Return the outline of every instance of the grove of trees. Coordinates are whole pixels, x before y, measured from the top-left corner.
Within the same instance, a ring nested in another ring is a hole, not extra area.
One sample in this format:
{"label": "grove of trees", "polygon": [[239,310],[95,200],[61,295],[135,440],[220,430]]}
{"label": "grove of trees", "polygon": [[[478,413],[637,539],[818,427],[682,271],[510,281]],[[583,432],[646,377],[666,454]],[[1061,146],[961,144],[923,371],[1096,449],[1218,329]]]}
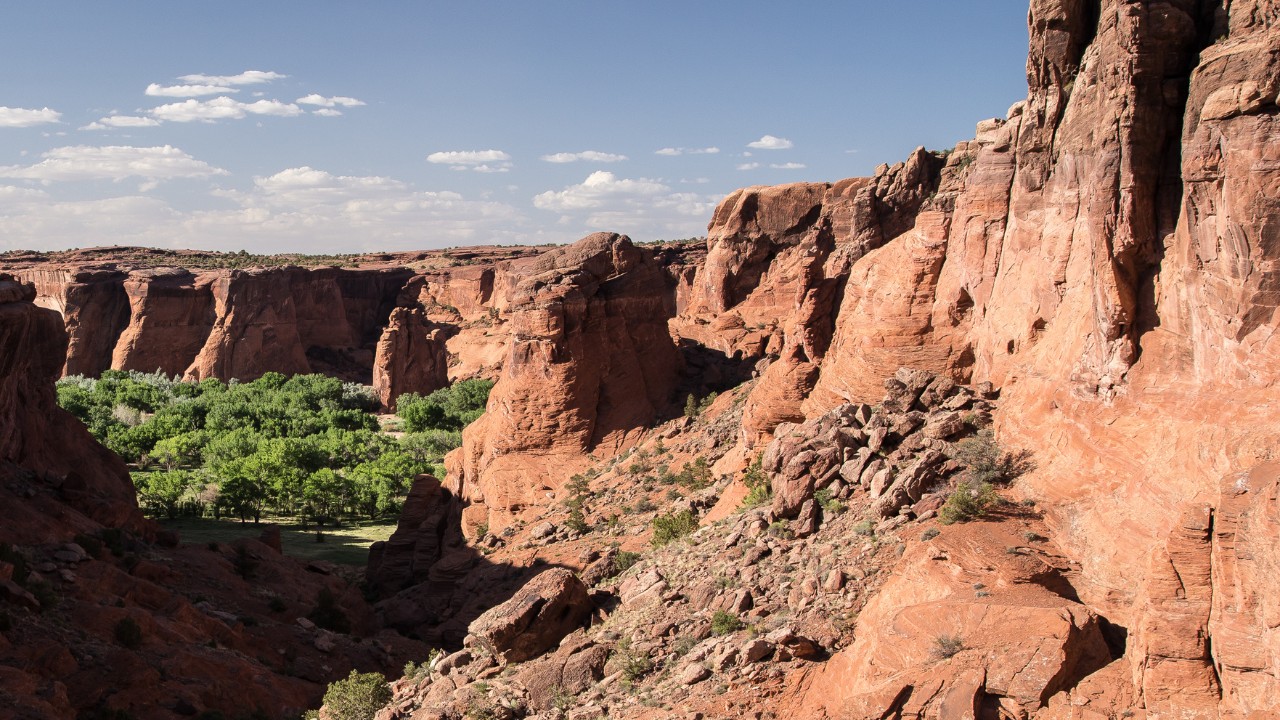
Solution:
{"label": "grove of trees", "polygon": [[414,474],[443,474],[442,456],[461,444],[461,429],[482,413],[492,382],[481,380],[464,381],[426,396],[403,394],[396,404],[405,433],[397,437],[382,430],[374,412],[378,402],[367,387],[319,375],[286,376],[271,372],[252,382],[205,380],[197,383],[131,371],[105,371],[99,379],[71,376],[57,382],[58,404],[81,419],[98,440],[131,464],[141,506],[154,516],[204,515],[258,520],[265,515],[292,517],[321,524],[346,517],[376,518],[396,515]]}

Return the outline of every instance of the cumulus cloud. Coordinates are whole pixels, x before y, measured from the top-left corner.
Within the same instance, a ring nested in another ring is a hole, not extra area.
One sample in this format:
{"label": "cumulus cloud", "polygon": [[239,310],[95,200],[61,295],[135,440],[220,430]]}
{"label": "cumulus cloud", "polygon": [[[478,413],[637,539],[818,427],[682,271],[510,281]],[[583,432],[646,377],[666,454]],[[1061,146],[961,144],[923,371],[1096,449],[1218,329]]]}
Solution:
{"label": "cumulus cloud", "polygon": [[331,108],[320,108],[312,111],[312,114],[324,117],[335,117],[343,115],[341,111]]}
{"label": "cumulus cloud", "polygon": [[721,150],[717,147],[698,148],[666,147],[655,151],[655,154],[663,156],[674,156],[704,154],[718,154]]}
{"label": "cumulus cloud", "polygon": [[749,162],[747,163],[743,163],[736,166],[736,169],[741,171],[752,170],[760,167],[760,163],[756,162]]}
{"label": "cumulus cloud", "polygon": [[610,197],[623,196],[652,196],[670,191],[669,187],[657,181],[646,179],[619,179],[612,172],[597,171],[589,175],[583,183],[570,186],[561,191],[548,191],[535,196],[533,202],[536,208],[551,210],[566,211],[599,207]]}
{"label": "cumulus cloud", "polygon": [[329,108],[337,106],[348,107],[364,106],[366,103],[360,100],[354,98],[342,96],[325,97],[314,93],[296,100],[297,104],[314,105]]}
{"label": "cumulus cloud", "polygon": [[81,130],[102,130],[116,128],[134,128],[159,126],[161,123],[153,118],[133,116],[108,116],[100,119],[81,128]]}
{"label": "cumulus cloud", "polygon": [[28,166],[0,166],[0,177],[38,180],[46,183],[62,181],[93,180],[104,179],[118,181],[130,178],[141,178],[152,183],[159,181],[180,178],[195,178],[229,174],[224,170],[211,166],[174,147],[166,145],[158,147],[108,146],[71,146],[53,149],[44,154],[41,162]]}
{"label": "cumulus cloud", "polygon": [[151,116],[159,120],[174,122],[191,122],[195,121],[210,122],[227,119],[241,119],[250,114],[286,117],[301,115],[302,111],[296,104],[264,99],[246,103],[224,96],[208,100],[199,100],[191,99],[178,103],[173,103],[159,106],[149,111]]}
{"label": "cumulus cloud", "polygon": [[787,139],[766,134],[761,138],[748,144],[747,146],[754,149],[771,150],[780,150],[789,149],[794,147],[794,143]]}
{"label": "cumulus cloud", "polygon": [[428,163],[449,165],[452,170],[469,170],[485,173],[497,173],[509,171],[512,166],[511,157],[508,153],[500,150],[489,149],[476,151],[440,151],[432,153],[426,157]]}
{"label": "cumulus cloud", "polygon": [[181,76],[178,80],[195,85],[206,85],[224,87],[269,83],[274,80],[286,78],[286,75],[270,71],[249,70],[236,75],[216,75],[194,74]]}
{"label": "cumulus cloud", "polygon": [[600,162],[608,163],[624,161],[628,159],[625,155],[588,150],[582,152],[572,153],[562,152],[542,156],[541,160],[551,163],[570,163],[579,161]]}
{"label": "cumulus cloud", "polygon": [[239,91],[238,89],[221,85],[181,85],[165,86],[155,83],[150,83],[145,91],[146,96],[161,97],[194,97],[219,94]]}
{"label": "cumulus cloud", "polygon": [[771,164],[769,168],[786,170],[805,169],[806,165],[802,163],[794,162],[786,162],[788,163],[775,164]]}
{"label": "cumulus cloud", "polygon": [[217,209],[180,210],[157,198],[133,194],[87,202],[62,200],[41,189],[0,185],[0,247],[51,248],[82,245],[88,236],[98,243],[263,251],[345,252],[425,248],[487,243],[545,242],[564,238],[549,237],[529,225],[525,216],[510,204],[470,199],[451,191],[425,192],[392,178],[338,175],[306,166],[286,169],[272,175],[255,178],[250,188],[213,191],[221,202]]}
{"label": "cumulus cloud", "polygon": [[19,128],[59,122],[62,114],[47,107],[39,109],[10,108],[0,105],[0,127],[10,127]]}

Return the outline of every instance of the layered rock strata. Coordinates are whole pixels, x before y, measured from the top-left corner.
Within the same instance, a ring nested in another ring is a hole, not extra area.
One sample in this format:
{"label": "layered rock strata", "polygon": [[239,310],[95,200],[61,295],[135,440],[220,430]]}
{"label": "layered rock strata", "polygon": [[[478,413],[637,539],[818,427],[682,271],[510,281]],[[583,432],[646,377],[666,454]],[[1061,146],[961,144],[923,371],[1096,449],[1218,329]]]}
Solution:
{"label": "layered rock strata", "polygon": [[598,232],[570,246],[550,251],[528,264],[497,303],[510,328],[508,354],[483,416],[463,432],[464,446],[447,458],[451,488],[470,505],[466,513],[469,524],[485,524],[493,531],[507,526],[523,509],[543,503],[544,494],[557,488],[592,451],[612,454],[631,443],[670,401],[681,360],[665,324],[674,312],[661,269],[649,254],[622,236]]}

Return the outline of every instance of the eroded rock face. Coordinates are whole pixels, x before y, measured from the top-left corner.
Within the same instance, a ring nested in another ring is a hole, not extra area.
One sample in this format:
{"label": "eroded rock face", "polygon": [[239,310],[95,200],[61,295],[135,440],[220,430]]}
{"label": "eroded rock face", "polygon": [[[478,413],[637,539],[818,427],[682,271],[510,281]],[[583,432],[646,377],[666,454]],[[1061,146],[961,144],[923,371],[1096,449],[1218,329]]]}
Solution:
{"label": "eroded rock face", "polygon": [[833,184],[800,184],[742,189],[725,199],[718,207],[709,228],[707,258],[694,279],[691,295],[673,326],[675,334],[732,356],[774,359],[749,403],[742,432],[752,443],[767,436],[779,423],[803,421],[802,403],[818,378],[818,368],[831,344],[837,309],[852,267],[858,259],[909,229],[922,202],[936,189],[942,160],[920,148],[906,162],[880,168],[875,177],[852,179]]}
{"label": "eroded rock face", "polygon": [[[1064,705],[1038,709],[1043,717],[1080,717],[1141,706],[1160,716],[1235,717],[1268,710],[1277,689],[1269,672],[1224,672],[1228,655],[1237,668],[1257,667],[1274,654],[1274,640],[1255,629],[1234,635],[1235,612],[1214,637],[1213,611],[1249,594],[1234,575],[1211,571],[1216,517],[1225,508],[1239,518],[1243,504],[1266,503],[1260,494],[1222,495],[1220,478],[1241,476],[1271,457],[1275,411],[1275,228],[1280,227],[1280,167],[1275,156],[1280,63],[1276,2],[1250,2],[1223,8],[1208,3],[1036,2],[1030,12],[1029,94],[1002,118],[980,122],[974,141],[960,144],[948,158],[936,196],[924,204],[911,229],[854,262],[835,320],[833,339],[799,415],[810,419],[846,402],[874,402],[887,379],[903,364],[959,379],[991,380],[1005,389],[995,422],[1004,443],[1033,450],[1039,468],[1022,483],[1023,491],[1041,502],[1048,522],[1082,570],[1075,583],[1082,602],[1128,634],[1123,665],[1113,664],[1065,695]],[[795,383],[775,382],[770,368],[762,379],[778,395],[796,396]],[[883,698],[863,708],[875,718],[893,703]]]}
{"label": "eroded rock face", "polygon": [[460,508],[456,500],[435,477],[423,475],[415,479],[403,506],[396,530],[388,541],[376,543],[371,547],[366,576],[370,587],[379,595],[385,596],[394,593],[427,576],[431,568],[450,552],[460,549],[462,545],[459,521]]}
{"label": "eroded rock face", "polygon": [[427,393],[449,385],[448,352],[446,347],[447,329],[430,321],[421,308],[401,308],[393,310],[376,348],[373,370],[373,387],[384,406],[394,409],[396,398],[406,392]]}
{"label": "eroded rock face", "polygon": [[33,284],[36,290],[36,303],[42,307],[55,310],[62,314],[69,340],[63,374],[79,374],[95,376],[111,366],[112,351],[119,336],[129,322],[129,302],[122,285],[126,274],[111,267],[88,266],[83,268],[42,268],[14,273],[21,281]]}
{"label": "eroded rock face", "polygon": [[[1051,697],[1113,661],[1096,616],[1088,608],[1053,591],[1062,571],[1033,556],[1008,554],[1004,549],[1021,541],[1007,529],[985,525],[950,528],[930,543],[914,547],[889,580],[859,615],[855,644],[835,655],[817,674],[803,697],[798,716],[868,718],[893,717],[947,718],[974,717],[1039,717]],[[1021,592],[992,603],[981,588],[1019,587]]]}
{"label": "eroded rock face", "polygon": [[124,289],[129,298],[130,320],[115,345],[110,368],[160,370],[171,376],[183,374],[196,358],[212,330],[216,316],[212,287],[217,276],[209,273],[196,274],[180,269],[133,272],[124,282]]}
{"label": "eroded rock face", "polygon": [[[54,384],[63,366],[68,337],[56,312],[34,306],[35,288],[0,273],[0,347],[6,348],[0,360],[0,462],[12,477],[0,487],[4,499],[5,521],[0,528],[0,542],[68,540],[80,528],[95,524],[141,530],[143,524],[127,469],[120,459],[96,443],[77,419],[57,406]],[[50,514],[67,515],[61,522],[49,518]],[[76,511],[68,514],[63,505]]]}
{"label": "eroded rock face", "polygon": [[468,503],[468,524],[483,523],[497,532],[525,508],[541,502],[544,493],[558,487],[583,462],[586,451],[613,453],[628,445],[668,404],[681,361],[665,324],[674,312],[661,270],[649,254],[618,234],[596,233],[570,246],[549,251],[519,269],[519,280],[497,301],[511,333],[507,358],[484,415],[464,431],[464,446],[447,458],[451,488]]}
{"label": "eroded rock face", "polygon": [[568,634],[582,625],[591,614],[593,608],[585,587],[572,571],[556,567],[539,574],[507,601],[491,609],[472,622],[469,629],[474,641],[505,662],[520,662],[531,659],[554,647]]}

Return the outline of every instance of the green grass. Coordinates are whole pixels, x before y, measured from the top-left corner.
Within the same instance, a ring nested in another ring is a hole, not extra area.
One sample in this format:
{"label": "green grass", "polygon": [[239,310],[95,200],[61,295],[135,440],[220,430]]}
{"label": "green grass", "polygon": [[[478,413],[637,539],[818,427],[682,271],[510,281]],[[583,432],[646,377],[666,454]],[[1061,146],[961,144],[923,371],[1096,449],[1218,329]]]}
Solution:
{"label": "green grass", "polygon": [[[280,525],[283,551],[285,555],[306,561],[322,560],[344,565],[361,566],[366,564],[369,546],[376,541],[388,539],[396,527],[395,521],[365,522],[360,523],[346,522],[339,528],[328,527],[324,528],[325,543],[316,543],[314,529],[303,530],[295,521],[287,518],[264,519],[264,525],[274,521]],[[211,542],[227,543],[240,538],[258,539],[264,526],[250,522],[241,524],[238,520],[215,520],[203,518],[181,518],[174,520],[163,520],[159,523],[167,529],[180,533],[182,544],[204,546]]]}

